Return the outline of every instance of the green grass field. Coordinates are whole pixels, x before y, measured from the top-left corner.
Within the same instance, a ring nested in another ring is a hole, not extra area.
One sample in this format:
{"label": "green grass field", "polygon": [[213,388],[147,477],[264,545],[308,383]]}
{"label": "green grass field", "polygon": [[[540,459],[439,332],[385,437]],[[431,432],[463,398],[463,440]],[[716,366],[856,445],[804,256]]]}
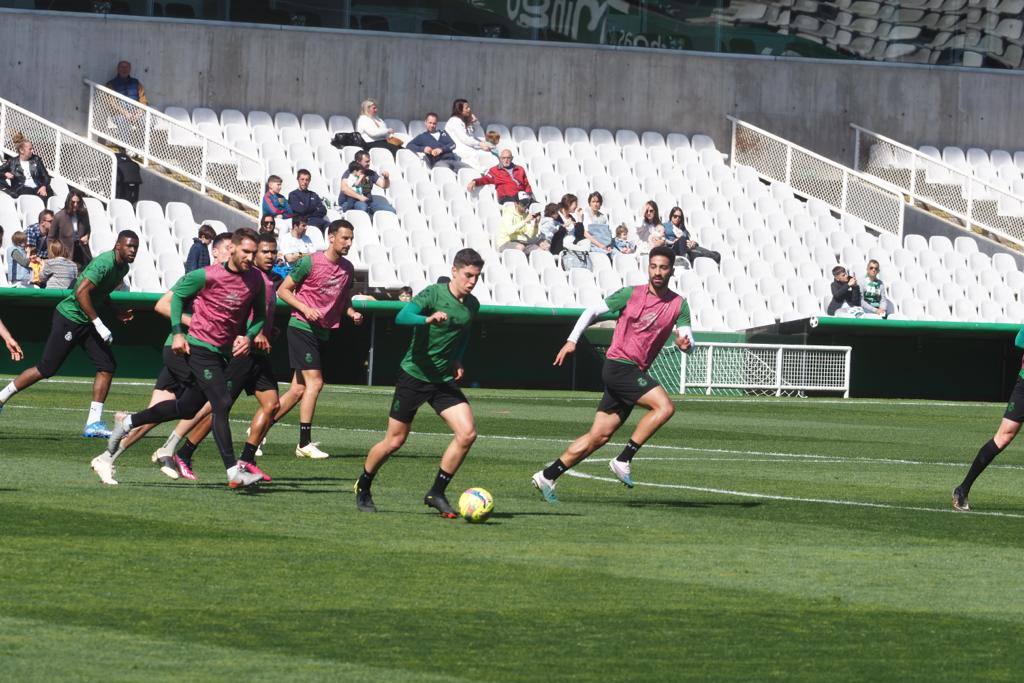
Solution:
{"label": "green grass field", "polygon": [[[389,390],[334,387],[322,398],[313,437],[335,456],[325,462],[294,459],[297,414],[274,429],[261,464],[276,480],[257,493],[229,492],[211,439],[196,455],[198,484],[167,481],[148,460],[170,428],[162,427],[119,461],[119,487],[103,487],[87,465],[103,442],[78,438],[89,398],[86,384],[46,383],[15,397],[0,416],[0,675],[3,680],[143,679],[394,680],[1020,680],[1024,672],[1024,537],[1024,470],[1017,446],[1004,453],[974,487],[971,514],[950,512],[949,493],[1002,415],[1000,405],[824,400],[686,399],[673,420],[635,460],[633,491],[607,479],[606,459],[619,451],[611,445],[578,468],[594,478],[562,477],[557,507],[543,503],[528,478],[590,423],[597,394],[470,391],[481,437],[452,486],[452,498],[469,485],[485,486],[496,496],[496,514],[483,526],[435,517],[420,503],[448,437],[431,411],[422,412],[408,445],[381,471],[374,488],[380,515],[357,514],[351,489],[366,450],[380,435],[390,397]],[[149,396],[147,385],[116,384],[107,408],[140,408]],[[234,413],[237,444],[254,405],[244,398]]]}

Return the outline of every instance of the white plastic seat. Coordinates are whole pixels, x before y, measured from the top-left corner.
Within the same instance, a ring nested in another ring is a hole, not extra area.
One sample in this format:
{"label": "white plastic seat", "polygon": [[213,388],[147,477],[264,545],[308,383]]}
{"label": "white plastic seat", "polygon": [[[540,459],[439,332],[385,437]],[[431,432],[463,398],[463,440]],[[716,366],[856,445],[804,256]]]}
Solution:
{"label": "white plastic seat", "polygon": [[680,133],[669,133],[666,137],[666,146],[673,151],[681,149],[690,149],[691,146],[689,138],[685,135]]}
{"label": "white plastic seat", "polygon": [[248,123],[244,114],[240,111],[236,109],[225,109],[221,111],[219,118],[221,126],[226,129],[228,126],[235,125],[242,125],[248,127]]}
{"label": "white plastic seat", "polygon": [[995,270],[1000,273],[1006,273],[1015,270],[1019,270],[1015,259],[1008,254],[1000,252],[993,255],[992,260],[992,264]]}
{"label": "white plastic seat", "polygon": [[339,132],[353,132],[354,128],[352,120],[348,116],[340,115],[333,115],[329,118],[328,129],[333,134]]}

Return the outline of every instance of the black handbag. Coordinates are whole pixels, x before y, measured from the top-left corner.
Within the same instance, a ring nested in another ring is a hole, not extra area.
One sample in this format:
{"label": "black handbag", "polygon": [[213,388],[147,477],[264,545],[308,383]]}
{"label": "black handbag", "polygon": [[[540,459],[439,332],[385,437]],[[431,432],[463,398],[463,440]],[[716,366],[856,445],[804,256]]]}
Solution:
{"label": "black handbag", "polygon": [[331,141],[331,145],[339,149],[350,146],[363,147],[365,144],[360,134],[353,132],[337,132]]}

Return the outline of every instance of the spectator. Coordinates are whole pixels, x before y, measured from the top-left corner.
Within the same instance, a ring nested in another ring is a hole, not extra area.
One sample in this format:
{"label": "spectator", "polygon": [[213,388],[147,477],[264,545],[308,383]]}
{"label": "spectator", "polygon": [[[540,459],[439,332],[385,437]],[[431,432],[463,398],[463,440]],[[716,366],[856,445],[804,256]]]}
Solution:
{"label": "spectator", "polygon": [[[136,144],[142,143],[134,123],[146,114],[141,107],[132,106],[119,99],[110,97],[110,107],[116,112],[112,118],[120,137],[124,141],[132,141]],[[138,102],[144,106],[148,106],[148,100],[141,82],[131,76],[131,63],[122,59],[117,65],[115,77],[106,83],[106,87],[128,99]]]}
{"label": "spectator", "polygon": [[412,300],[413,295],[413,291],[411,287],[408,286],[404,286],[399,289],[397,297],[399,301],[404,302],[408,302]]}
{"label": "spectator", "polygon": [[0,173],[6,185],[3,189],[12,197],[33,194],[45,199],[53,195],[53,191],[50,187],[50,177],[42,161],[34,152],[32,142],[24,139],[17,147],[18,156],[10,158],[0,166]]}
{"label": "spectator", "polygon": [[542,212],[535,210],[541,206],[537,203],[531,207],[531,213],[542,213],[542,216],[539,223],[539,231],[551,243],[561,224],[557,219],[559,215],[559,204],[555,203],[549,203],[542,207]]}
{"label": "spectator", "polygon": [[361,104],[361,111],[356,123],[356,131],[361,137],[363,141],[363,149],[368,150],[374,148],[385,148],[394,155],[402,145],[394,143],[399,139],[394,137],[395,130],[387,127],[386,123],[378,116],[378,106],[374,99],[366,99]]}
{"label": "spectator", "polygon": [[[355,154],[355,159],[342,177],[341,190],[339,197],[339,208],[344,211],[353,209],[365,211],[371,216],[378,211],[396,212],[384,196],[372,194],[373,185],[386,190],[390,185],[389,175],[388,171],[382,171],[378,174],[370,168],[370,156],[368,152],[360,151]],[[356,176],[350,181],[349,179],[355,172]]]}
{"label": "spectator", "polygon": [[473,113],[469,102],[464,99],[456,99],[453,103],[451,116],[446,123],[445,131],[455,143],[455,153],[466,163],[483,171],[490,167],[493,162],[493,158],[489,153],[492,148],[490,144],[476,136],[477,118]]}
{"label": "spectator", "polygon": [[308,224],[322,229],[328,226],[329,222],[325,219],[327,210],[321,197],[316,193],[308,189],[311,179],[311,173],[305,169],[300,169],[297,174],[298,188],[290,192],[287,200],[294,216],[305,218]]}
{"label": "spectator", "polygon": [[623,254],[631,254],[635,253],[636,249],[635,243],[629,240],[628,228],[625,224],[621,224],[615,228],[615,236],[612,243],[614,250]]}
{"label": "spectator", "polygon": [[63,245],[60,241],[51,241],[48,248],[48,256],[39,274],[39,286],[48,289],[70,289],[77,278],[78,268],[75,263],[68,259]]}
{"label": "spectator", "polygon": [[307,234],[307,223],[305,219],[300,217],[294,217],[292,221],[292,226],[290,231],[281,235],[278,242],[278,251],[287,264],[292,265],[303,256],[316,250],[312,240]]}
{"label": "spectator", "polygon": [[886,296],[886,289],[884,284],[879,278],[880,266],[877,260],[871,259],[867,265],[867,279],[862,294],[862,308],[865,314],[875,317],[887,318],[893,311],[893,304]]}
{"label": "spectator", "polygon": [[265,233],[276,234],[277,231],[275,218],[271,215],[263,215],[261,218],[258,232],[261,234]]}
{"label": "spectator", "polygon": [[855,277],[848,275],[847,270],[842,266],[836,265],[832,271],[835,280],[831,283],[832,300],[827,307],[827,314],[831,316],[838,314],[853,317],[858,317],[864,312],[861,308],[861,292]]}
{"label": "spectator", "polygon": [[121,60],[117,65],[115,77],[106,83],[106,87],[114,91],[123,96],[136,101],[144,105],[148,105],[148,100],[143,85],[135,78],[131,76],[131,63],[125,60]]}
{"label": "spectator", "polygon": [[26,234],[19,230],[12,233],[11,245],[7,248],[6,261],[8,265],[8,280],[13,285],[27,286],[31,283],[32,273],[28,255],[26,249],[27,245]]}
{"label": "spectator", "polygon": [[90,245],[91,229],[88,211],[83,195],[75,190],[71,190],[66,198],[64,208],[56,214],[48,236],[48,244],[58,241],[62,244],[64,257],[69,257],[77,264],[80,270],[92,260]]}
{"label": "spectator", "polygon": [[193,243],[187,256],[184,266],[185,273],[205,267],[211,264],[211,260],[209,246],[217,235],[212,226],[204,224],[198,229],[198,236],[193,239]]}
{"label": "spectator", "polygon": [[31,246],[26,246],[26,252],[29,262],[29,266],[32,272],[30,279],[30,283],[39,286],[39,275],[42,269],[43,263],[36,248]]}
{"label": "spectator", "polygon": [[512,152],[507,148],[500,151],[499,164],[491,168],[484,174],[468,183],[467,190],[471,192],[477,187],[485,185],[494,185],[496,190],[498,204],[515,202],[522,193],[528,194],[532,198],[533,192],[524,167],[514,164]]}
{"label": "spectator", "polygon": [[637,230],[636,235],[639,240],[643,242],[648,242],[652,231],[660,233],[664,238],[664,229],[657,204],[652,200],[648,200],[644,205],[642,220],[640,225]]}
{"label": "spectator", "polygon": [[548,250],[550,245],[544,235],[539,232],[539,215],[532,215],[529,210],[532,199],[528,193],[522,191],[517,201],[503,207],[497,242],[499,245],[498,250],[514,249],[528,253],[539,249]]}
{"label": "spectator", "polygon": [[408,150],[421,155],[429,168],[433,168],[437,166],[446,167],[456,172],[468,166],[454,152],[456,145],[447,132],[438,129],[438,114],[431,112],[426,115],[424,122],[426,130],[415,137],[405,146]]}
{"label": "spectator", "polygon": [[265,188],[265,193],[262,203],[262,216],[270,215],[274,217],[291,218],[293,213],[287,199],[280,192],[282,184],[282,180],[280,176],[274,175],[269,175]]}
{"label": "spectator", "polygon": [[491,146],[490,153],[495,156],[499,156],[497,150],[501,136],[499,132],[493,130],[485,132],[484,138],[487,143]]}
{"label": "spectator", "polygon": [[582,214],[582,221],[585,228],[592,223],[605,224],[609,224],[609,217],[601,211],[603,204],[603,197],[600,192],[594,191],[588,197],[588,205]]}
{"label": "spectator", "polygon": [[45,259],[47,256],[47,240],[54,218],[54,213],[49,210],[42,210],[38,216],[38,222],[27,227],[25,231],[28,246],[35,248],[39,257]]}
{"label": "spectator", "polygon": [[582,220],[582,212],[578,206],[578,198],[572,194],[566,194],[560,199],[558,214],[554,219],[558,226],[551,241],[550,249],[553,254],[557,254],[564,250],[564,240],[569,236],[574,243],[584,239],[585,232]]}
{"label": "spectator", "polygon": [[687,257],[692,263],[695,258],[704,257],[713,259],[716,263],[720,263],[722,257],[719,252],[701,247],[691,236],[686,225],[682,209],[678,206],[671,209],[668,223],[663,224],[666,241],[678,255]]}

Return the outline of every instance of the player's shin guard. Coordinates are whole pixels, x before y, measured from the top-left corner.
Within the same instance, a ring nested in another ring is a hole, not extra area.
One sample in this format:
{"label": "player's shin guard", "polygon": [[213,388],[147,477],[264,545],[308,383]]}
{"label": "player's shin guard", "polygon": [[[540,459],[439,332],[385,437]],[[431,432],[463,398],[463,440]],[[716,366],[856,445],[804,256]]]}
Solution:
{"label": "player's shin guard", "polygon": [[965,497],[969,494],[971,486],[977,478],[1002,450],[995,443],[991,438],[987,443],[982,446],[975,458],[967,474],[959,487]]}

